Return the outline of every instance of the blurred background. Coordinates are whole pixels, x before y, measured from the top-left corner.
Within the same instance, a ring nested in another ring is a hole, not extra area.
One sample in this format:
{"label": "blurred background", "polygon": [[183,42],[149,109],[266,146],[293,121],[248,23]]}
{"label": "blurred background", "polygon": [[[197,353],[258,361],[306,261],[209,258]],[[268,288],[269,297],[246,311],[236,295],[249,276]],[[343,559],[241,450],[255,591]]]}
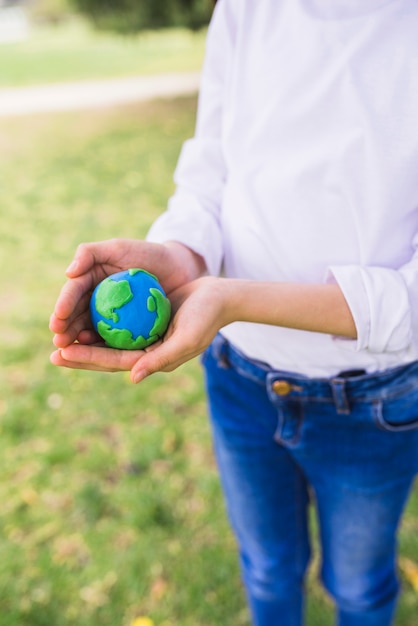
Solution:
{"label": "blurred background", "polygon": [[[17,2],[0,2],[0,263],[2,267],[0,414],[0,626],[249,626],[249,621],[239,575],[234,542],[228,526],[212,453],[199,363],[195,360],[169,375],[155,375],[135,388],[126,376],[62,370],[48,364],[52,345],[47,323],[75,248],[80,242],[116,237],[143,237],[173,191],[172,175],[182,143],[193,134],[199,75],[212,3],[205,0],[32,0]],[[397,625],[418,626],[418,494],[415,490],[401,531],[399,568],[403,589]],[[309,577],[308,626],[330,626],[333,622],[332,604],[316,582],[319,557],[316,549]],[[316,519],[312,512],[311,523],[315,542]]]}

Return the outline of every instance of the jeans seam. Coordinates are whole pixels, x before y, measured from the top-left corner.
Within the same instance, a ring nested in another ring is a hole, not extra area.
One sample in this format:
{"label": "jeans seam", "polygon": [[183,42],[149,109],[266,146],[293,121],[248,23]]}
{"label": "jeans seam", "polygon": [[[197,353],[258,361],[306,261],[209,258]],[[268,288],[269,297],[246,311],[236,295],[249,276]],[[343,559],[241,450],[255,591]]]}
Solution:
{"label": "jeans seam", "polygon": [[[304,499],[302,496],[302,489],[300,484],[295,478],[297,499],[298,513],[297,517],[298,529],[298,536],[300,539],[303,535],[305,530],[305,525],[308,525],[307,511],[301,509],[304,505]],[[311,557],[311,549],[309,539],[309,528],[306,529],[307,541],[307,557],[305,563],[304,544],[301,538],[298,542],[298,548],[297,550],[299,570],[302,574],[302,582],[306,572],[307,566]]]}

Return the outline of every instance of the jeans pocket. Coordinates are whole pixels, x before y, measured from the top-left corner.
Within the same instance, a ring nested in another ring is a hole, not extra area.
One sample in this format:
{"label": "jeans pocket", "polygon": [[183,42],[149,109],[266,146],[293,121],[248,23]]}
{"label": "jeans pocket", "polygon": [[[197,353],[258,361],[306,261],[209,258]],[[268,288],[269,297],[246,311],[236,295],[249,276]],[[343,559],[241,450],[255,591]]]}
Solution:
{"label": "jeans pocket", "polygon": [[394,432],[400,432],[418,429],[418,389],[410,389],[404,393],[395,397],[383,399],[375,402],[373,407],[374,419],[378,426],[384,430]]}

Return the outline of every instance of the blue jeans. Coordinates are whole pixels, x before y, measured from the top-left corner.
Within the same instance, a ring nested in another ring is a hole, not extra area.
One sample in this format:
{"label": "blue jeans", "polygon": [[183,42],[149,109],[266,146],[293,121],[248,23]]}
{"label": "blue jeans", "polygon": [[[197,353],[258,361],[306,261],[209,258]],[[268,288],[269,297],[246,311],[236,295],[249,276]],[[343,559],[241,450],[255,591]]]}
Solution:
{"label": "blue jeans", "polygon": [[247,359],[219,335],[203,356],[215,449],[229,516],[238,542],[243,578],[255,626],[300,626],[303,622],[304,577],[310,556],[307,508],[311,499],[316,504],[322,553],[321,577],[324,585],[336,602],[338,626],[389,626],[393,619],[399,587],[396,572],[396,535],[402,513],[418,468],[418,362],[374,375],[338,376],[332,379],[313,379],[273,370],[265,364]]}

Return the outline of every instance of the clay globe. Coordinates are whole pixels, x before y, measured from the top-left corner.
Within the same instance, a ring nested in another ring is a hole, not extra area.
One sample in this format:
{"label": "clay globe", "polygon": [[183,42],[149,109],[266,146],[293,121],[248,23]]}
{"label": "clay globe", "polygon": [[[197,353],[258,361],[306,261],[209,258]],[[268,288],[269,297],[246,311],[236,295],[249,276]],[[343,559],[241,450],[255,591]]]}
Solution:
{"label": "clay globe", "polygon": [[109,347],[131,350],[136,349],[143,349],[155,342],[163,336],[166,330],[170,319],[171,309],[170,302],[156,277],[143,269],[134,268],[119,272],[111,275],[98,284],[93,292],[90,302],[90,313],[92,322],[95,329]]}

